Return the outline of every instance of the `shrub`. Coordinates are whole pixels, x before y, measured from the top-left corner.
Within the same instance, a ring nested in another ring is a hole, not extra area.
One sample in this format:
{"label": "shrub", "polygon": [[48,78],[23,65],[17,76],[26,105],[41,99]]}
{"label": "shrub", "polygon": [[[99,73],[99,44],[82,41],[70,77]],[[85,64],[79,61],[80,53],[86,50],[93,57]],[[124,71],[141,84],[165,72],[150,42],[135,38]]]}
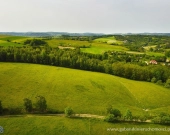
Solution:
{"label": "shrub", "polygon": [[127,110],[125,116],[124,115],[125,120],[132,120],[133,119],[132,112],[129,110]]}
{"label": "shrub", "polygon": [[73,111],[71,107],[69,107],[65,108],[65,112],[64,110],[66,117],[71,117],[73,113]]}
{"label": "shrub", "polygon": [[152,83],[156,83],[157,80],[154,76],[151,80]]}
{"label": "shrub", "polygon": [[118,121],[118,117],[117,119],[113,114],[108,114],[110,115],[106,116],[104,120],[108,122],[117,122]]}

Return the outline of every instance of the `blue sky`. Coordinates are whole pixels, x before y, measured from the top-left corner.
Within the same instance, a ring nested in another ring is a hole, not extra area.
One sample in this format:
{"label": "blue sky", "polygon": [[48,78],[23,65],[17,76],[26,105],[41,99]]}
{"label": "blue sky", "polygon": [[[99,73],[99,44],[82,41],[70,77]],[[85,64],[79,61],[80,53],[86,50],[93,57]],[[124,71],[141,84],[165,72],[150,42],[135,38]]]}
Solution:
{"label": "blue sky", "polygon": [[1,0],[0,9],[0,31],[7,32],[12,32],[10,31],[19,32],[25,32],[29,31],[40,32],[56,31],[65,32],[85,32],[108,33],[126,33],[130,32],[134,33],[143,32],[170,32],[170,0]]}

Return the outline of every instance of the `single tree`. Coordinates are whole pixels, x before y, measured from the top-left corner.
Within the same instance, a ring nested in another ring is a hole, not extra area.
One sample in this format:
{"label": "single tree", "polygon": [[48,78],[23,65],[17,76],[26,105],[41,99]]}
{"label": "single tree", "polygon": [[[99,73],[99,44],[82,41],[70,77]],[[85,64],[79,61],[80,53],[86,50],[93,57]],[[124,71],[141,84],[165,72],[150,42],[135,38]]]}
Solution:
{"label": "single tree", "polygon": [[65,107],[65,114],[68,118],[69,117],[73,114],[73,111],[71,107],[67,107],[66,109]]}
{"label": "single tree", "polygon": [[132,117],[132,112],[129,110],[127,110],[125,115],[125,119],[128,120],[132,120],[133,116]]}
{"label": "single tree", "polygon": [[32,101],[30,99],[26,98],[25,97],[24,102],[25,110],[28,112],[32,112]]}
{"label": "single tree", "polygon": [[46,111],[47,107],[47,105],[45,97],[41,96],[37,96],[36,99],[37,99],[36,103],[36,107],[41,113]]}

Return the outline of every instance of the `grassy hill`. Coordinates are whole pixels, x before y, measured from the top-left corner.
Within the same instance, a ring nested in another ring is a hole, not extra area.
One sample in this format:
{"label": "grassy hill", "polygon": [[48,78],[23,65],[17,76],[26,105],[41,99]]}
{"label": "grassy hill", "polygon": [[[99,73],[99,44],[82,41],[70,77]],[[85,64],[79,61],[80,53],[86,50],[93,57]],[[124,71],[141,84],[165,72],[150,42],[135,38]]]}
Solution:
{"label": "grassy hill", "polygon": [[0,46],[8,47],[9,46],[14,46],[19,47],[23,46],[23,42],[30,37],[15,36],[5,35],[0,35]]}
{"label": "grassy hill", "polygon": [[23,108],[23,98],[30,98],[34,103],[36,95],[41,95],[45,97],[47,101],[48,108],[57,109],[55,110],[63,111],[66,106],[71,106],[76,113],[89,113],[93,114],[106,115],[106,108],[109,104],[116,108],[120,109],[122,113],[125,113],[128,108],[135,114],[141,114],[145,113],[144,109],[150,110],[148,112],[153,114],[158,111],[162,112],[170,112],[170,94],[170,90],[157,85],[151,83],[134,81],[110,75],[99,73],[77,70],[65,68],[49,66],[31,64],[9,63],[0,63],[0,98],[4,107],[19,107]]}

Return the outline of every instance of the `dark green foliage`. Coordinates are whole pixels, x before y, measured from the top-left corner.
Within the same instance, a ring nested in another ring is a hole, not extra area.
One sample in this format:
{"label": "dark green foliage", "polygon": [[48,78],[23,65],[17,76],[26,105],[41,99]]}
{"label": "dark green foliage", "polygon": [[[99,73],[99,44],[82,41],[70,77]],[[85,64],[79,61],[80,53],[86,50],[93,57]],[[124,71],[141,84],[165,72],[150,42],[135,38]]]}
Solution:
{"label": "dark green foliage", "polygon": [[153,117],[152,121],[153,123],[164,124],[168,124],[169,126],[170,122],[170,115],[169,115],[165,113],[160,113],[158,117],[157,115],[154,119]]}
{"label": "dark green foliage", "polygon": [[37,110],[42,113],[46,111],[47,107],[47,105],[45,97],[41,96],[37,96],[36,99],[37,100],[35,105],[36,105]]}
{"label": "dark green foliage", "polygon": [[170,51],[166,51],[165,54],[166,57],[170,57]]}
{"label": "dark green foliage", "polygon": [[0,99],[0,115],[2,115],[3,111],[3,109],[2,104]]}
{"label": "dark green foliage", "polygon": [[66,107],[64,111],[66,116],[67,117],[71,117],[73,113],[73,111],[71,107],[67,107],[67,109]]}
{"label": "dark green foliage", "polygon": [[10,108],[9,111],[10,116],[11,115],[22,114],[22,108]]}
{"label": "dark green foliage", "polygon": [[162,52],[160,51],[162,51],[160,47],[160,45],[164,45],[164,46],[166,49],[170,47],[169,43],[170,41],[169,37],[167,36],[162,36],[146,35],[122,35],[124,36],[120,35],[114,35],[115,39],[121,41],[119,40],[124,41],[124,45],[132,51],[137,51],[142,52],[144,51],[143,47],[147,46],[156,45],[156,48],[153,49],[151,46],[150,51]]}
{"label": "dark green foliage", "polygon": [[33,39],[31,40],[27,39],[24,43],[25,45],[28,44],[32,46],[38,46],[47,44],[44,40],[38,39]]}
{"label": "dark green foliage", "polygon": [[165,82],[165,87],[168,88],[170,88],[170,79],[167,79],[166,84]]}
{"label": "dark green foliage", "polygon": [[115,117],[114,114],[110,114],[106,116],[104,120],[108,122],[117,122],[118,120],[119,119]]}
{"label": "dark green foliage", "polygon": [[[158,80],[162,80],[162,83],[165,83],[167,79],[168,79],[170,75],[170,71],[168,67],[169,66],[155,65],[150,65],[146,66],[142,64],[139,61],[140,57],[145,57],[145,55],[130,55],[125,52],[110,52],[110,51],[103,54],[96,54],[82,53],[79,48],[74,49],[76,50],[63,50],[56,48],[52,48],[47,45],[43,47],[26,47],[20,48],[10,47],[6,48],[4,47],[0,47],[0,61],[5,62],[3,61],[12,62],[17,62],[32,63],[50,65],[66,67],[91,71],[103,72],[106,73],[111,74],[130,79],[144,81],[149,81],[153,78],[156,77],[155,84]],[[127,58],[131,58],[130,62]]]}
{"label": "dark green foliage", "polygon": [[107,112],[110,114],[113,114],[115,118],[116,117],[120,117],[119,118],[121,117],[121,113],[118,109],[114,109],[111,107],[112,108],[107,108]]}
{"label": "dark green foliage", "polygon": [[156,84],[161,85],[163,85],[162,80],[158,80],[156,83]]}
{"label": "dark green foliage", "polygon": [[154,76],[151,80],[152,83],[156,83],[157,80]]}
{"label": "dark green foliage", "polygon": [[30,99],[26,98],[25,97],[24,102],[25,110],[28,112],[32,112],[32,107],[33,109],[32,105],[32,101]]}
{"label": "dark green foliage", "polygon": [[127,110],[125,116],[124,115],[125,120],[132,120],[133,119],[132,112],[129,110]]}

